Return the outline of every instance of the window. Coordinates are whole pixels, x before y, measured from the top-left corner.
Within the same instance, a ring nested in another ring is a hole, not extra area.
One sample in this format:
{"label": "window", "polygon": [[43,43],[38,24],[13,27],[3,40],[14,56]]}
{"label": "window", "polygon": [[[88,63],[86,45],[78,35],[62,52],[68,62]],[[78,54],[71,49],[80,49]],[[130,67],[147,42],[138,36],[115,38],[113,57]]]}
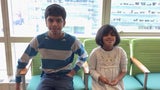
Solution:
{"label": "window", "polygon": [[17,63],[17,61],[21,56],[29,42],[33,37],[39,34],[46,32],[47,30],[45,22],[44,13],[46,7],[51,4],[56,3],[62,5],[66,9],[67,15],[65,28],[62,30],[64,31],[78,37],[82,37],[86,36],[91,37],[89,36],[94,36],[96,32],[101,25],[102,7],[102,0],[6,0],[2,2],[5,3],[5,1],[8,1],[6,6],[8,6],[9,21],[6,22],[9,23],[9,29],[6,33],[10,36],[6,36],[7,40],[8,40],[7,44],[9,44],[10,48],[7,48],[6,52],[7,51],[12,51],[8,53],[7,53],[11,58],[6,62],[12,63],[8,65],[9,70],[8,73],[12,75],[15,74],[16,67]]}
{"label": "window", "polygon": [[13,68],[12,66],[14,72],[13,72],[15,75],[16,67],[15,65],[17,65],[17,61],[21,56],[24,52],[28,44],[29,43],[13,43],[11,44],[12,50],[12,64]]}
{"label": "window", "polygon": [[0,2],[0,59],[1,57],[0,64],[0,79],[1,79],[5,78],[3,77],[7,75],[6,61],[6,56],[5,58],[6,54],[5,51],[4,38],[3,25],[3,24],[2,20],[3,22],[2,17],[1,4],[1,0]]}
{"label": "window", "polygon": [[126,32],[160,32],[160,0],[127,0],[112,0],[111,7],[111,16],[110,23],[114,25],[118,28],[119,31]]}
{"label": "window", "polygon": [[0,43],[0,58],[1,56],[0,65],[0,79],[5,78],[3,77],[7,75],[7,72],[6,69],[7,71],[6,66],[6,60],[5,55],[6,57],[5,52],[5,48],[4,50],[5,46],[4,48],[4,43]]}
{"label": "window", "polygon": [[28,37],[32,37],[43,32],[47,31],[47,29],[45,23],[44,14],[45,8],[49,5],[53,3],[57,3],[65,7],[67,14],[66,22],[66,26],[63,30],[68,32],[69,33],[80,37],[81,36],[92,36],[94,35],[96,30],[100,27],[101,23],[101,19],[102,7],[101,8],[102,1],[100,0],[56,0],[21,0],[23,1],[17,0],[11,0],[9,4],[10,8],[10,13],[11,27],[14,27],[10,29],[11,35],[11,36],[16,37],[24,37],[22,36]]}
{"label": "window", "polygon": [[[2,19],[2,15],[1,6],[0,8],[0,37],[4,36],[3,35],[3,24]],[[0,2],[0,7],[1,5],[1,0]]]}

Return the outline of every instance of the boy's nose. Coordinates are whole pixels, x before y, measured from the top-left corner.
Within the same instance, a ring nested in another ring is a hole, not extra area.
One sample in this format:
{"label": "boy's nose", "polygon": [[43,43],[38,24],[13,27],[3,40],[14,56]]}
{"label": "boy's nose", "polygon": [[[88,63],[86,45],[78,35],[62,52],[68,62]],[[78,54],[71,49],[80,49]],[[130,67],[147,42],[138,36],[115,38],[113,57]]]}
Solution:
{"label": "boy's nose", "polygon": [[57,25],[58,24],[56,20],[55,19],[52,23],[52,25]]}

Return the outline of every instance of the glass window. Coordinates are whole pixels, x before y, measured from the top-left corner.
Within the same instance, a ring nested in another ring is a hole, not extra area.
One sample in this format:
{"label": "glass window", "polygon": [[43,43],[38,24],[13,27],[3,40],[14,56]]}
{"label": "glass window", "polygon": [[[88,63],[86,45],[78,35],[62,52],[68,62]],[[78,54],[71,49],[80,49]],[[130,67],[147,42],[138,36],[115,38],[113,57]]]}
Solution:
{"label": "glass window", "polygon": [[17,72],[16,71],[16,67],[18,59],[21,57],[25,50],[28,44],[29,43],[13,43],[11,44],[12,50],[12,59],[13,73]]}
{"label": "glass window", "polygon": [[[3,77],[7,75],[6,60],[6,56],[5,58],[6,55],[5,52],[5,48],[4,43],[1,42],[0,45],[0,58],[1,56],[0,65],[0,79],[1,79],[5,78]],[[2,36],[3,37],[4,36],[3,29],[2,15],[1,6],[1,0],[0,3],[0,40]]]}
{"label": "glass window", "polygon": [[114,25],[119,29],[117,30],[128,32],[159,32],[160,30],[160,0],[127,0],[111,0],[111,16],[110,23]]}
{"label": "glass window", "polygon": [[0,58],[1,56],[0,65],[0,79],[5,78],[3,77],[7,75],[6,62],[6,56],[5,58],[6,54],[5,56],[5,50],[4,43],[0,43]]}
{"label": "glass window", "polygon": [[19,36],[31,37],[33,36],[41,33],[47,31],[46,24],[45,26],[44,14],[45,8],[49,5],[53,3],[56,3],[61,5],[64,6],[67,12],[66,25],[64,26],[66,26],[63,30],[71,34],[78,36],[93,36],[99,27],[100,27],[101,23],[102,4],[102,0],[8,0],[11,2],[9,3],[10,9],[10,17],[12,21],[10,21],[11,25],[11,27],[13,27],[10,32],[11,32],[11,36],[14,36],[19,37]]}
{"label": "glass window", "polygon": [[1,0],[0,2],[0,37],[4,36],[3,35],[3,26],[2,17],[1,4]]}

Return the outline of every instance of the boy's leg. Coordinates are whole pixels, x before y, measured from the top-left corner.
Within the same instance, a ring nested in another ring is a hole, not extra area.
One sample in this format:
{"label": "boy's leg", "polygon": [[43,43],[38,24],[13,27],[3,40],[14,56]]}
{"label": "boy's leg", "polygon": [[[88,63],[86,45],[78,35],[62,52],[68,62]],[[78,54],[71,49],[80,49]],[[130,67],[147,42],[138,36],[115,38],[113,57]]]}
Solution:
{"label": "boy's leg", "polygon": [[74,90],[73,83],[73,78],[65,75],[66,76],[61,76],[59,79],[59,81],[58,79],[56,84],[57,84],[55,87],[56,90]]}
{"label": "boy's leg", "polygon": [[[53,87],[52,84],[53,83],[51,79],[47,78],[42,78],[41,81],[36,90],[55,90],[55,89],[51,87]],[[36,82],[35,81],[35,83],[36,83]]]}
{"label": "boy's leg", "polygon": [[74,90],[73,85],[73,78],[65,75],[61,75],[49,74],[50,75],[44,74],[46,75],[43,75],[40,83],[37,89],[38,90]]}

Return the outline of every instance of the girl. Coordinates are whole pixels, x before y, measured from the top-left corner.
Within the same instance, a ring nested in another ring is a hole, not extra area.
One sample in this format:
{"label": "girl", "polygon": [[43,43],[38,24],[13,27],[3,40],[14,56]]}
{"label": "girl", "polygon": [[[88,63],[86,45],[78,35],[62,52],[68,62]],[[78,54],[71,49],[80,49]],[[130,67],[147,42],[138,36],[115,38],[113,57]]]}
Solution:
{"label": "girl", "polygon": [[103,25],[98,31],[96,35],[95,42],[96,40],[97,45],[100,45],[91,51],[89,62],[90,72],[90,73],[92,77],[92,90],[124,90],[124,87],[122,79],[125,75],[127,71],[127,57],[126,53],[123,48],[117,45],[120,43],[120,37],[115,27],[107,24],[108,25]]}

